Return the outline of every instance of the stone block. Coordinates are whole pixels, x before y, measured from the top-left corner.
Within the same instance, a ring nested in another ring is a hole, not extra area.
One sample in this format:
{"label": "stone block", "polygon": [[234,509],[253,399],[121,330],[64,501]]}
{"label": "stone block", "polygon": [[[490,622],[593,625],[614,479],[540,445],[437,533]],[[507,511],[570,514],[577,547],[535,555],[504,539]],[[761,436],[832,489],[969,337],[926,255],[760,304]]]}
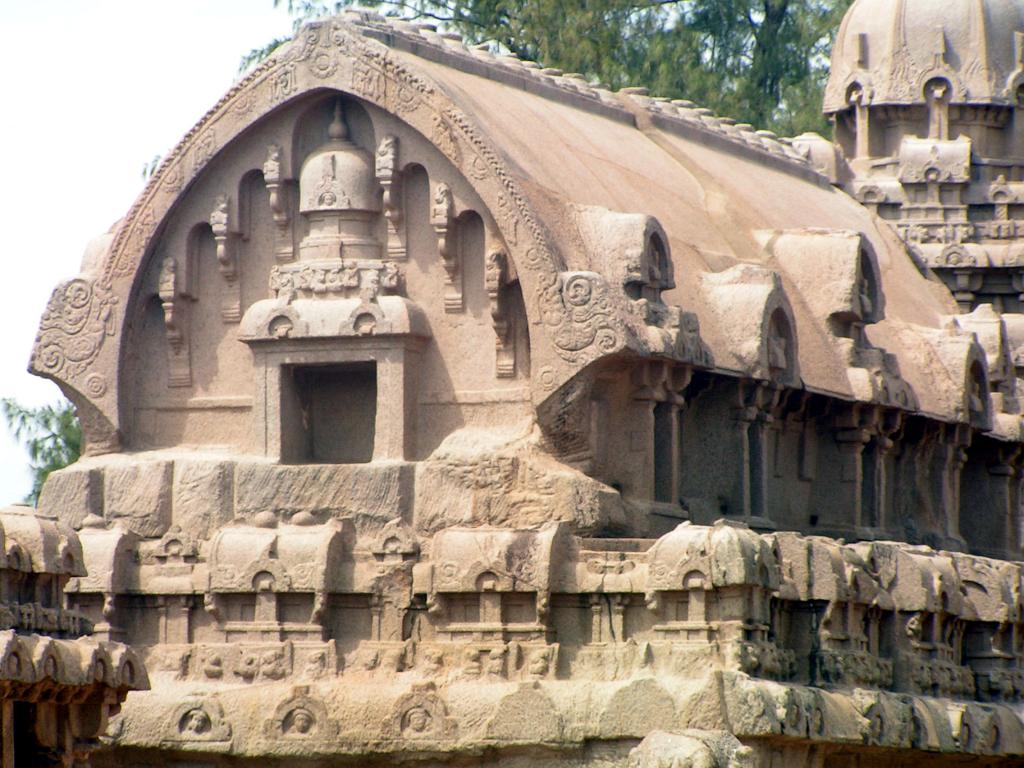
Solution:
{"label": "stone block", "polygon": [[355,465],[275,465],[263,463],[238,463],[235,475],[235,514],[250,519],[261,513],[270,512],[284,521],[301,512],[309,513],[316,518],[351,518],[360,533],[374,532],[395,518],[409,519],[409,507],[412,502],[414,474],[412,465],[396,462]]}
{"label": "stone block", "polygon": [[230,521],[233,516],[233,463],[225,461],[179,460],[174,463],[173,497],[173,522],[181,529],[197,537],[206,537],[213,534],[218,527]]}
{"label": "stone block", "polygon": [[416,529],[422,533],[432,533],[451,525],[491,525],[516,528],[534,529],[553,521],[569,522],[576,533],[594,533],[622,527],[625,523],[621,497],[602,483],[563,466],[554,466],[513,455],[492,454],[474,462],[455,458],[423,462],[417,466],[416,485]]}
{"label": "stone block", "polygon": [[80,527],[83,520],[88,514],[102,515],[103,499],[103,473],[101,469],[84,467],[76,464],[51,473],[44,484],[39,499],[38,508],[43,515],[55,517],[64,523],[76,529]]}
{"label": "stone block", "polygon": [[104,517],[109,521],[120,521],[130,530],[143,537],[152,538],[162,536],[171,525],[173,464],[169,461],[148,461],[108,467],[104,476]]}

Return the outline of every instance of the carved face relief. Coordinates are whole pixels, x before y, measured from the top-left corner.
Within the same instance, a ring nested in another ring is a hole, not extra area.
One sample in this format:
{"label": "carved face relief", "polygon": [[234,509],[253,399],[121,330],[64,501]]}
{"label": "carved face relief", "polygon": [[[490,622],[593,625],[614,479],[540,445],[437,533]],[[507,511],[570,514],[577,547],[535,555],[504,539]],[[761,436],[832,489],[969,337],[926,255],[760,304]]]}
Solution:
{"label": "carved face relief", "polygon": [[416,706],[407,711],[405,715],[403,725],[403,732],[410,732],[413,734],[424,734],[430,731],[432,727],[432,716],[424,707]]}
{"label": "carved face relief", "polygon": [[309,734],[313,729],[316,723],[315,718],[311,712],[304,708],[297,708],[290,713],[285,719],[283,727],[284,732],[288,734],[303,735]]}
{"label": "carved face relief", "polygon": [[179,730],[183,735],[202,736],[206,734],[211,730],[212,726],[211,720],[204,710],[200,708],[194,708],[185,713],[179,723]]}

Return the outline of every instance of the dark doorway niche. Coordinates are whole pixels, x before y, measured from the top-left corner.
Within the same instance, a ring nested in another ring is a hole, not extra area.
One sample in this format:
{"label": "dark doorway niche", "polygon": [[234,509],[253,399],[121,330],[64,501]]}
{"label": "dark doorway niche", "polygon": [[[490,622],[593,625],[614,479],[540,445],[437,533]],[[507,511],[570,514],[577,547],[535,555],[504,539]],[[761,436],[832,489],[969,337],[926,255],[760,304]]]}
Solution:
{"label": "dark doorway niche", "polygon": [[375,362],[354,363],[287,367],[282,378],[281,429],[282,435],[282,460],[288,463],[366,463],[373,459],[377,403],[377,371]]}

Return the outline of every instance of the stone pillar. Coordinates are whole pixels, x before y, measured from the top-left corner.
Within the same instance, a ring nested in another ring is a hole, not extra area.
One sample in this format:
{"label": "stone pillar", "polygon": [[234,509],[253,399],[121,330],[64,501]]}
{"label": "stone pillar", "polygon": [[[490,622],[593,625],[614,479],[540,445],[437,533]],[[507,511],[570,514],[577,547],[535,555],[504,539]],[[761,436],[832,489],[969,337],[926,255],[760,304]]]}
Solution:
{"label": "stone pillar", "polygon": [[736,506],[737,516],[753,528],[774,530],[775,524],[768,516],[766,503],[768,466],[766,425],[772,422],[771,410],[777,399],[778,391],[763,382],[741,381],[737,383],[737,401],[733,409],[735,449],[734,454],[739,461],[734,467],[733,491],[730,495],[730,503]]}
{"label": "stone pillar", "polygon": [[940,508],[944,512],[945,524],[946,547],[953,550],[963,550],[966,546],[960,527],[961,479],[963,469],[967,459],[966,449],[971,443],[971,429],[967,424],[943,425],[940,449],[943,453],[944,473],[943,472],[942,497]]}
{"label": "stone pillar", "polygon": [[860,528],[863,524],[862,516],[863,508],[863,453],[865,445],[871,440],[870,435],[861,428],[838,429],[835,436],[841,456],[841,489],[837,489],[838,493],[834,504],[839,513],[839,520],[833,520],[833,526],[841,529],[849,527]]}

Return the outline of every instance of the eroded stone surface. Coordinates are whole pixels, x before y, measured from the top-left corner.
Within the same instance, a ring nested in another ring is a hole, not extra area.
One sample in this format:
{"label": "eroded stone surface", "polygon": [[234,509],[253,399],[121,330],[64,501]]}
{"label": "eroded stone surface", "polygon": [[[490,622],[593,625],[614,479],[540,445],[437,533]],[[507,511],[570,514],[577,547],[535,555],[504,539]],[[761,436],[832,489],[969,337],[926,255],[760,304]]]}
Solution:
{"label": "eroded stone surface", "polygon": [[[118,229],[92,247],[82,275],[58,286],[42,322],[32,367],[59,382],[77,403],[92,456],[48,481],[41,510],[67,528],[88,570],[67,583],[67,602],[98,640],[127,642],[146,663],[153,690],[130,695],[94,765],[569,765],[651,767],[1013,765],[1024,755],[1024,618],[1020,494],[1019,317],[975,306],[980,272],[949,260],[956,297],[920,270],[939,243],[965,258],[993,238],[1013,251],[1013,180],[994,186],[996,131],[1014,131],[1017,58],[1007,58],[1008,27],[1024,18],[1015,0],[958,4],[939,50],[915,39],[950,3],[856,1],[840,35],[826,109],[838,117],[838,144],[807,136],[788,142],[632,88],[615,94],[575,77],[463,46],[455,37],[361,11],[310,25],[227,94],[168,157]],[[988,60],[962,58],[984,38]],[[897,220],[902,240],[872,213]]]}

